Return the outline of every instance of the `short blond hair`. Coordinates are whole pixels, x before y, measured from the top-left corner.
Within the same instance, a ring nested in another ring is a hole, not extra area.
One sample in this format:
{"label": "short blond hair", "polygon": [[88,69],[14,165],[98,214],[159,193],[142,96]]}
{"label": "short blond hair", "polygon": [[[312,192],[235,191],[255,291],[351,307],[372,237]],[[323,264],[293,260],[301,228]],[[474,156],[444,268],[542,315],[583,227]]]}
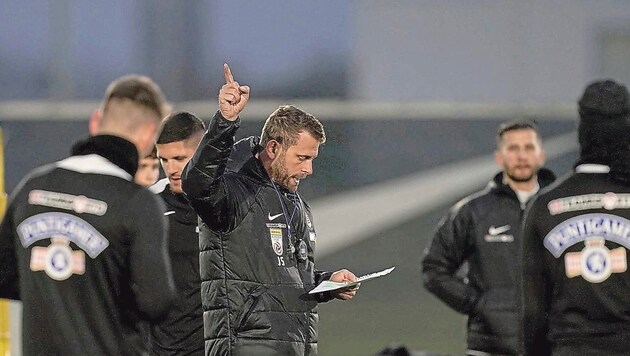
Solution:
{"label": "short blond hair", "polygon": [[325,143],[326,139],[324,128],[320,121],[314,116],[292,105],[284,105],[279,107],[267,118],[262,130],[260,145],[264,147],[269,141],[274,140],[286,148],[296,144],[298,140],[298,134],[301,132],[307,132],[321,144]]}

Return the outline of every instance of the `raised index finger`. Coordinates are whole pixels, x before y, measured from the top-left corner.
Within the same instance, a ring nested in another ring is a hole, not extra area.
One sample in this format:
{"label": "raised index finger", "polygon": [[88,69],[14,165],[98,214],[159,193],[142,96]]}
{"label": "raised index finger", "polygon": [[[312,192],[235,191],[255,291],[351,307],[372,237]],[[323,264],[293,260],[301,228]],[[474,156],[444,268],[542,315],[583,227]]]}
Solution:
{"label": "raised index finger", "polygon": [[230,69],[227,63],[224,63],[224,72],[226,83],[229,84],[234,82],[234,79]]}

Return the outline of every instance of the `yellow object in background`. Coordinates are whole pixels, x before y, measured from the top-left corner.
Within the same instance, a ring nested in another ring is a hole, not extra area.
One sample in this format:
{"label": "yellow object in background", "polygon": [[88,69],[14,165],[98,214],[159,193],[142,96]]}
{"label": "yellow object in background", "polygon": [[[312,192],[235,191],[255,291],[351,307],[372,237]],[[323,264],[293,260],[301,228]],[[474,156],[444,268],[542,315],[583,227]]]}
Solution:
{"label": "yellow object in background", "polygon": [[[10,327],[9,302],[6,300],[0,300],[0,356],[9,356],[11,353],[11,347],[10,340],[11,342]],[[5,174],[4,167],[5,169],[4,160],[4,148],[1,128],[0,130],[0,219],[3,218],[6,210],[7,198],[5,191],[5,185],[4,180]]]}

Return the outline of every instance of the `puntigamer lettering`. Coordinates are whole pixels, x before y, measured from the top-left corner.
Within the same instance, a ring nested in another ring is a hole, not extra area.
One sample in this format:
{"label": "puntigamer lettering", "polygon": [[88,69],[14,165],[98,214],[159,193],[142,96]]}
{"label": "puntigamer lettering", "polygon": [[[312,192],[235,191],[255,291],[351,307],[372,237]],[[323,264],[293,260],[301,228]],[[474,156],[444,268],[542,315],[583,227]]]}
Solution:
{"label": "puntigamer lettering", "polygon": [[630,249],[630,221],[624,218],[618,216],[607,214],[586,214],[575,217],[564,222],[557,226],[546,235],[544,239],[544,246],[557,258],[569,247],[577,243],[593,237],[599,237],[622,245]]}
{"label": "puntigamer lettering", "polygon": [[57,235],[63,236],[74,243],[82,249],[92,258],[98,256],[109,244],[108,240],[86,221],[70,214],[54,212],[35,215],[23,221],[17,228],[18,233],[22,244],[25,248],[37,241]]}

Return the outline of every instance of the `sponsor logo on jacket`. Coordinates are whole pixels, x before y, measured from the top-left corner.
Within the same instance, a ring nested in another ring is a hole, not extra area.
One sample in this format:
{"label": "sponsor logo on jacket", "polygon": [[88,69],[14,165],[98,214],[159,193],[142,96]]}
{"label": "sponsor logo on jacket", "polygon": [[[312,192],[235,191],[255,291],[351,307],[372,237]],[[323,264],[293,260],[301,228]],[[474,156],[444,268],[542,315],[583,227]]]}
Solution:
{"label": "sponsor logo on jacket", "polygon": [[278,256],[282,256],[284,251],[283,247],[282,230],[283,229],[275,228],[269,228],[271,243],[273,250]]}
{"label": "sponsor logo on jacket", "polygon": [[608,192],[604,194],[588,194],[561,198],[552,200],[548,204],[548,208],[551,215],[555,215],[567,212],[578,211],[593,209],[604,209],[608,210],[619,209],[630,209],[630,194],[617,194],[612,192]]}
{"label": "sponsor logo on jacket", "polygon": [[45,247],[35,246],[31,251],[30,269],[33,271],[43,271],[51,278],[59,281],[68,279],[73,274],[83,275],[85,271],[85,256],[84,252],[80,250],[74,251],[70,248],[68,240],[61,236],[51,237],[51,245]]}
{"label": "sponsor logo on jacket", "polygon": [[44,239],[60,236],[74,243],[84,251],[92,258],[96,258],[100,253],[108,247],[109,243],[107,239],[97,231],[94,227],[84,220],[76,216],[64,213],[54,212],[49,212],[32,216],[22,222],[18,225],[17,230],[22,245],[25,249],[35,242]]}
{"label": "sponsor logo on jacket", "polygon": [[[48,247],[34,246],[31,250],[31,257],[29,266],[32,271],[43,271],[51,278],[58,281],[65,280],[74,274],[85,274],[85,252],[92,258],[96,258],[100,253],[108,247],[109,241],[97,231],[94,227],[84,220],[76,216],[64,213],[54,212],[48,212],[30,217],[19,224],[17,230],[22,246],[27,248],[36,242],[45,239],[50,239],[51,243]],[[69,243],[72,242],[82,250],[72,250]]]}
{"label": "sponsor logo on jacket", "polygon": [[630,249],[630,221],[624,218],[615,215],[607,214],[585,214],[567,220],[554,227],[545,237],[543,241],[544,245],[554,257],[559,258],[565,250],[571,246],[589,239],[598,238],[614,242]]}
{"label": "sponsor logo on jacket", "polygon": [[613,273],[621,273],[627,270],[626,248],[620,247],[610,250],[604,245],[604,239],[598,238],[594,238],[585,241],[585,248],[580,252],[570,252],[565,255],[565,272],[568,278],[572,278],[580,275],[587,281],[593,283],[599,283],[605,281]]}
{"label": "sponsor logo on jacket", "polygon": [[507,232],[511,229],[511,225],[505,225],[496,227],[493,225],[488,229],[488,233],[484,237],[484,241],[489,242],[513,242],[514,240],[513,235],[505,234]]}

